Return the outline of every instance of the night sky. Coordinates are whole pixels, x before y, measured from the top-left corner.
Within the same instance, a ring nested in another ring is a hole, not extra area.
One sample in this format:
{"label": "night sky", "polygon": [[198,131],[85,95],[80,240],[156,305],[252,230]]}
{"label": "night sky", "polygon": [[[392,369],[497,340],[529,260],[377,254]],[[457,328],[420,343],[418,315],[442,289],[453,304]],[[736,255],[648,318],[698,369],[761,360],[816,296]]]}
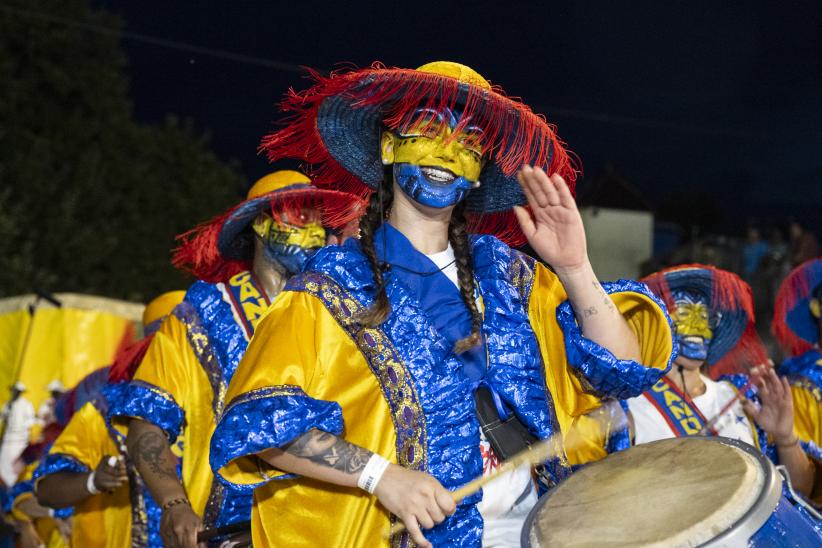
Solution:
{"label": "night sky", "polygon": [[278,116],[276,105],[287,87],[305,88],[309,82],[290,66],[305,65],[328,71],[342,62],[362,66],[378,60],[393,66],[415,67],[431,60],[454,60],[468,65],[548,117],[584,165],[586,182],[608,163],[637,185],[652,204],[661,205],[677,198],[694,210],[711,201],[722,213],[720,229],[739,233],[749,217],[768,222],[793,214],[822,231],[822,13],[818,2],[521,2],[511,1],[359,3],[355,2],[178,2],[106,0],[93,2],[123,16],[127,33],[176,42],[178,48],[197,46],[248,57],[225,59],[125,38],[136,117],[143,122],[157,122],[169,112],[192,118],[198,128],[209,131],[215,152],[225,160],[236,159],[250,183],[271,168],[255,151],[261,136],[273,128]]}

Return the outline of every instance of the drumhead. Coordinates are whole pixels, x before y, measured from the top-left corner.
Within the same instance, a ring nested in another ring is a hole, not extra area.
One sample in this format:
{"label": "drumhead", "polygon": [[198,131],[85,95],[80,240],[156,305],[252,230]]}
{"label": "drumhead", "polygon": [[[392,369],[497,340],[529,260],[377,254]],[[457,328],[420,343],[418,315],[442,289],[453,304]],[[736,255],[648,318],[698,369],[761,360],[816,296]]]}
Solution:
{"label": "drumhead", "polygon": [[746,539],[768,519],[779,498],[780,490],[771,465],[757,449],[740,442],[723,438],[690,437],[662,440],[636,446],[585,467],[543,497],[528,516],[522,535],[523,545],[536,547],[641,546],[697,546],[722,539],[722,545],[731,538],[736,529]]}

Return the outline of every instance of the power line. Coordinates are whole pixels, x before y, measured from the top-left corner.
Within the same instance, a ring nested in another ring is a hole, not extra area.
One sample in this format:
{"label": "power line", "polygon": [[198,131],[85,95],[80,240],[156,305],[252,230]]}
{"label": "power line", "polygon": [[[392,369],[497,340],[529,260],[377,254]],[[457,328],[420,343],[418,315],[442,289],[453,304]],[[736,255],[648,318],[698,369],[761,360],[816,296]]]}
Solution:
{"label": "power line", "polygon": [[[100,34],[118,37],[135,42],[251,65],[304,75],[308,72],[304,67],[295,64],[213,48],[201,46],[140,33],[83,22],[59,16],[21,8],[0,5],[0,9],[10,13],[52,22]],[[686,125],[663,120],[617,115],[594,111],[539,105],[531,105],[535,111],[569,118],[610,124],[631,126],[649,129],[669,130],[687,133],[696,133],[745,139],[763,139],[767,137],[764,133],[740,130],[722,127]]]}
{"label": "power line", "polygon": [[35,18],[105,35],[114,36],[141,43],[207,56],[294,73],[305,74],[307,70],[299,65],[213,48],[200,46],[139,33],[105,26],[77,21],[72,19],[50,14],[8,6],[0,5],[0,9],[15,14]]}

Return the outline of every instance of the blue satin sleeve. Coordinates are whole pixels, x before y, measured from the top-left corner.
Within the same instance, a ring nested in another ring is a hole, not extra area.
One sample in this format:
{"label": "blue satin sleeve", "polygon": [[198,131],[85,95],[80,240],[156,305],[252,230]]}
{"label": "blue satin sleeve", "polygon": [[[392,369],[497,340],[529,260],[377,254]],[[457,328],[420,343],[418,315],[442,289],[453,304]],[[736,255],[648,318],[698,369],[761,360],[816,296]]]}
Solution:
{"label": "blue satin sleeve", "polygon": [[[648,367],[634,360],[620,360],[602,346],[583,336],[570,303],[567,299],[557,309],[557,321],[563,332],[567,359],[569,364],[576,374],[593,394],[601,398],[610,397],[620,399],[626,399],[637,396],[654,385],[670,368],[676,353],[672,353],[664,369]],[[643,284],[629,280],[601,283],[607,294],[627,292],[639,293],[652,300],[665,312],[665,316],[670,320],[661,301]]]}
{"label": "blue satin sleeve", "polygon": [[34,472],[32,478],[35,483],[43,477],[59,472],[87,473],[92,472],[88,467],[76,459],[69,455],[58,453],[50,453],[42,460]]}
{"label": "blue satin sleeve", "polygon": [[[341,434],[344,426],[341,407],[335,402],[312,399],[298,386],[273,386],[258,389],[239,396],[232,401],[225,411],[212,437],[210,453],[210,465],[221,482],[233,488],[245,491],[250,491],[274,478],[261,473],[260,482],[255,484],[236,484],[223,477],[219,471],[234,459],[255,454],[273,447],[282,447],[312,429],[317,429],[337,435]],[[278,475],[275,479],[289,479],[295,475]]]}
{"label": "blue satin sleeve", "polygon": [[168,437],[170,443],[174,443],[179,435],[185,416],[183,411],[171,394],[159,387],[138,380],[126,383],[109,386],[106,393],[109,401],[108,420],[114,420],[121,418],[138,418],[154,424],[163,430]]}

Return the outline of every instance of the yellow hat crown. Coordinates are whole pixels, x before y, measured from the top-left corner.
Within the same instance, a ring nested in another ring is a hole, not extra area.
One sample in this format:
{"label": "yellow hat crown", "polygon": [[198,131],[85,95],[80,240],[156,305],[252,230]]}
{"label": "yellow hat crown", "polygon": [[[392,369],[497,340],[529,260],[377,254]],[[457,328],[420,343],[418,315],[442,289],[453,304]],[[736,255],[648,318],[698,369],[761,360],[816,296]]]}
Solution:
{"label": "yellow hat crown", "polygon": [[186,292],[179,290],[164,293],[154,299],[147,304],[144,310],[142,320],[143,326],[146,327],[157,320],[167,316],[178,304],[182,302]]}
{"label": "yellow hat crown", "polygon": [[485,89],[491,89],[490,83],[478,73],[468,66],[459,63],[448,61],[435,61],[423,65],[417,68],[417,71],[435,74],[452,78]]}
{"label": "yellow hat crown", "polygon": [[279,170],[260,178],[251,188],[248,192],[247,199],[252,199],[292,185],[303,184],[311,184],[311,180],[307,176],[300,172],[292,170]]}

